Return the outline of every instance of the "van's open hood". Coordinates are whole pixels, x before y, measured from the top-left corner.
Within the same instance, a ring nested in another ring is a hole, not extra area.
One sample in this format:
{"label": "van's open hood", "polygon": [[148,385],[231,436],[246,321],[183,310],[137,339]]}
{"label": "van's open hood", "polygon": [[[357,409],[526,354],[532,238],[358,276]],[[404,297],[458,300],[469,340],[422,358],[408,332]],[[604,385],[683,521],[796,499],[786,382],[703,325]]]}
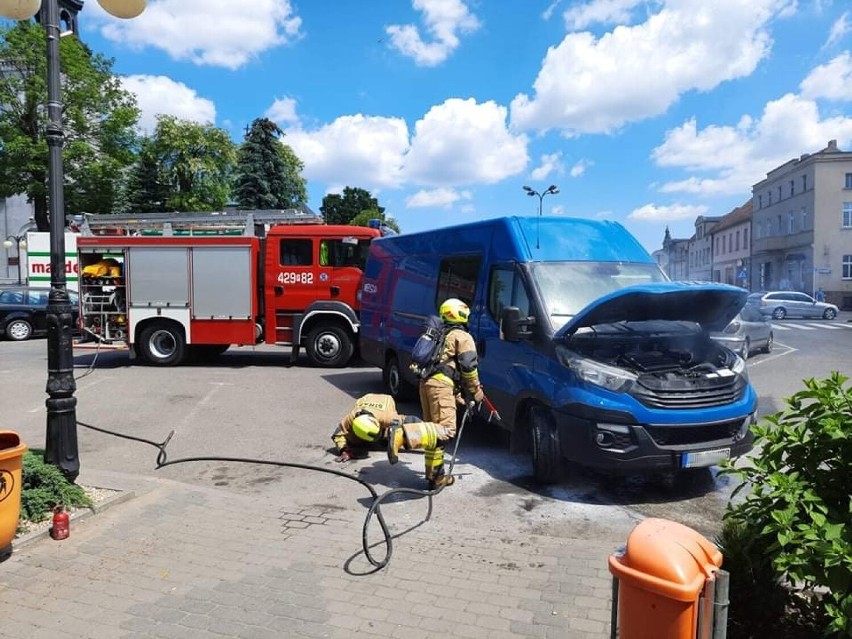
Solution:
{"label": "van's open hood", "polygon": [[623,288],[599,298],[581,310],[557,332],[556,338],[561,339],[572,334],[580,328],[600,324],[627,321],[662,320],[698,322],[708,331],[721,331],[745,305],[748,291],[730,285],[699,282],[661,282]]}

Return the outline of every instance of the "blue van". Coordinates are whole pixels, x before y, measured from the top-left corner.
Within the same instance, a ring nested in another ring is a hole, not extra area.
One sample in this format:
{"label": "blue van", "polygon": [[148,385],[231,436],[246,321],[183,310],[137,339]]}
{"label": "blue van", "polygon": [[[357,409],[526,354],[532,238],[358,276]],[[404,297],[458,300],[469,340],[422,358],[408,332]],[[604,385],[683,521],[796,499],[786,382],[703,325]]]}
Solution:
{"label": "blue van", "polygon": [[514,451],[530,450],[535,478],[544,484],[557,481],[565,462],[618,472],[700,469],[749,452],[754,442],[749,427],[754,423],[757,400],[742,357],[708,337],[710,332],[722,330],[746,302],[746,290],[715,283],[671,282],[637,240],[619,223],[560,217],[505,217],[435,230],[374,239],[370,247],[362,286],[360,347],[363,360],[382,369],[388,392],[399,398],[418,381],[409,370],[410,352],[428,317],[444,299],[456,296],[472,308],[468,327],[478,346],[480,378],[486,393],[500,413]]}

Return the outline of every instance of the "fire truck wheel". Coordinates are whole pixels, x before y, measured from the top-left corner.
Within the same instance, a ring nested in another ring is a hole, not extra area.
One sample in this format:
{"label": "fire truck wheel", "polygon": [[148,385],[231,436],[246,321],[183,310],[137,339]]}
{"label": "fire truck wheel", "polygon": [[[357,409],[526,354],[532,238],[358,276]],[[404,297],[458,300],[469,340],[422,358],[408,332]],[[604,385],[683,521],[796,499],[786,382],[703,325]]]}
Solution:
{"label": "fire truck wheel", "polygon": [[140,333],[139,347],[144,358],[151,364],[159,366],[171,366],[179,364],[183,361],[186,349],[186,344],[182,331],[175,325],[157,322],[145,326]]}
{"label": "fire truck wheel", "polygon": [[307,350],[309,358],[314,365],[327,368],[342,367],[348,363],[354,352],[354,346],[353,339],[346,330],[336,326],[320,326],[310,331],[307,338]]}

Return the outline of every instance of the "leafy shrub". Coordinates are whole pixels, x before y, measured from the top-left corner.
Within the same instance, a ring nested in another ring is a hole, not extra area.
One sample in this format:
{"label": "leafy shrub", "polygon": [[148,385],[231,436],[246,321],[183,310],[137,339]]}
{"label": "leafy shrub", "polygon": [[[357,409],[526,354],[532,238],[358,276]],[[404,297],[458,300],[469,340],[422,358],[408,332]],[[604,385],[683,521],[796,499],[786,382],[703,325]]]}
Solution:
{"label": "leafy shrub", "polygon": [[[787,409],[768,417],[754,428],[756,452],[742,467],[728,467],[721,472],[737,476],[742,482],[734,492],[725,515],[725,529],[730,539],[748,540],[754,553],[751,560],[764,584],[775,583],[764,574],[767,559],[775,572],[775,578],[786,585],[787,597],[784,604],[787,620],[808,618],[817,625],[824,636],[852,636],[852,498],[849,487],[852,474],[852,390],[843,387],[849,379],[835,371],[825,380],[804,380],[805,389],[786,399]],[[736,603],[732,596],[731,615],[736,614]]]}
{"label": "leafy shrub", "polygon": [[22,466],[21,518],[34,522],[43,521],[49,517],[53,508],[58,504],[62,504],[68,507],[91,506],[92,502],[82,488],[68,481],[58,468],[49,464],[45,464],[39,451],[28,451],[23,457]]}

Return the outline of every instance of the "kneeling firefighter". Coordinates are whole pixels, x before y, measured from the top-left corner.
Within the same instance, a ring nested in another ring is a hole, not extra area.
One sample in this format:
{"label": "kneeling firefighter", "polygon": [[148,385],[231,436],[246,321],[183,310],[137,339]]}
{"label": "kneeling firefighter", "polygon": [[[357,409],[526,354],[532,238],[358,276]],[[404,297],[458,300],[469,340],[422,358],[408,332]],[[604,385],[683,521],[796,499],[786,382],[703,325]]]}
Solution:
{"label": "kneeling firefighter", "polygon": [[354,406],[347,415],[342,418],[332,437],[338,456],[335,461],[344,462],[354,458],[363,458],[367,456],[367,452],[370,445],[383,443],[387,437],[390,426],[394,420],[403,421],[406,417],[398,414],[394,399],[390,395],[369,393],[357,399]]}
{"label": "kneeling firefighter", "polygon": [[437,363],[422,373],[419,390],[424,422],[392,424],[388,439],[388,455],[390,463],[396,463],[400,448],[413,449],[420,448],[424,449],[425,472],[430,490],[452,484],[455,480],[444,471],[444,448],[456,434],[457,422],[457,405],[477,404],[483,401],[484,395],[478,378],[478,358],[475,342],[467,330],[467,324],[470,312],[468,305],[459,299],[449,298],[439,307],[439,315],[444,325],[443,341]]}

